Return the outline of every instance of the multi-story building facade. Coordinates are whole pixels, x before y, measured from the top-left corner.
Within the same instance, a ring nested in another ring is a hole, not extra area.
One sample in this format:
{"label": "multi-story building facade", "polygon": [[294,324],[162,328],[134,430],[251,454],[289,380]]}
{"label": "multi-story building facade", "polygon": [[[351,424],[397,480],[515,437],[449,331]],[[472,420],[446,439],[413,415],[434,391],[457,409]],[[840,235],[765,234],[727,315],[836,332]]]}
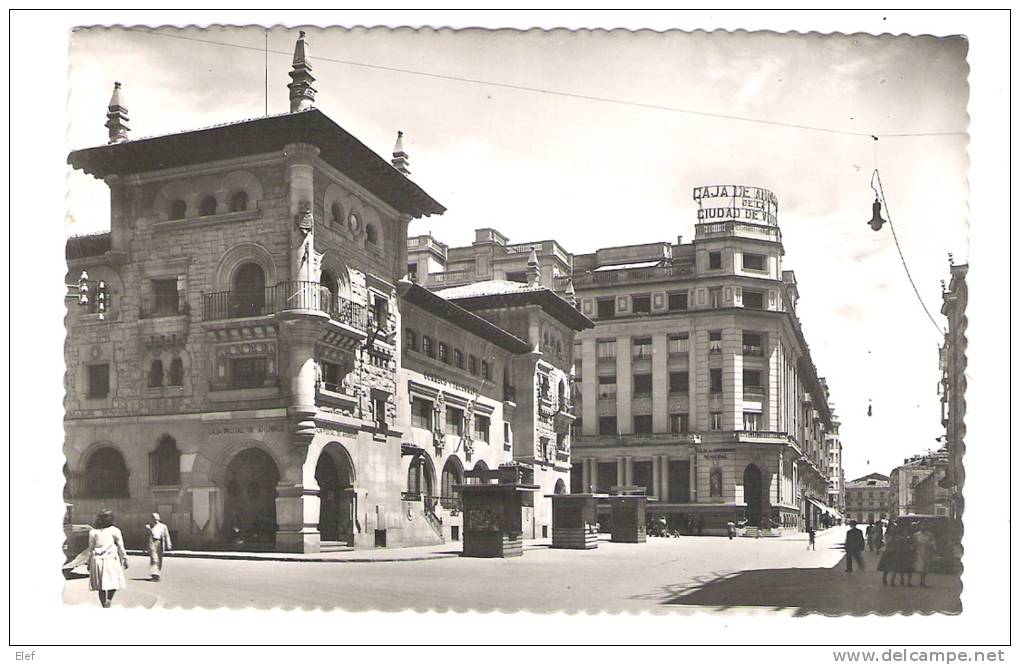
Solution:
{"label": "multi-story building facade", "polygon": [[[949,493],[947,489],[938,485],[938,481],[944,478],[948,461],[948,454],[945,449],[904,459],[904,463],[893,470],[890,475],[890,503],[891,517],[912,514],[937,514],[948,515]],[[924,481],[934,474],[936,487],[929,487],[927,497],[918,493],[918,486]],[[940,512],[925,512],[933,509],[935,505],[945,506]]]}
{"label": "multi-story building facade", "polygon": [[832,412],[831,428],[826,434],[828,478],[829,476],[828,503],[829,507],[840,514],[845,513],[845,477],[843,465],[843,451],[842,444],[839,434],[839,420],[830,404],[830,412]]}
{"label": "multi-story building facade", "polygon": [[879,473],[873,473],[847,482],[845,488],[845,519],[854,520],[860,523],[869,523],[893,517],[892,498],[889,477]]}
{"label": "multi-story building facade", "polygon": [[968,264],[951,265],[951,280],[948,288],[943,291],[942,314],[947,317],[948,325],[943,346],[940,352],[940,364],[944,375],[940,387],[943,409],[942,423],[946,430],[946,445],[949,457],[944,485],[950,496],[949,513],[953,519],[961,519],[964,505],[963,486],[965,476],[963,462],[966,428],[965,420],[966,404],[965,400],[967,357],[967,319],[966,312],[968,293],[966,279]]}
{"label": "multi-story building facade", "polygon": [[[177,544],[187,547],[247,547],[310,552],[332,547],[425,544],[453,536],[456,481],[465,464],[501,464],[515,458],[514,445],[553,438],[562,425],[555,409],[534,428],[525,420],[545,407],[540,388],[569,374],[569,355],[553,358],[538,348],[541,329],[557,328],[569,353],[574,331],[587,320],[547,289],[531,289],[540,306],[516,303],[525,318],[499,327],[455,303],[402,280],[407,270],[407,224],[416,217],[442,214],[445,208],[409,179],[408,160],[399,136],[389,163],[311,105],[316,93],[303,32],[294,53],[289,113],[145,139],[128,140],[127,114],[118,85],[108,108],[109,145],[71,152],[69,164],[106,182],[111,192],[110,232],[67,242],[68,282],[78,286],[66,318],[65,492],[83,519],[102,507],[114,510],[129,542],[141,542],[150,512],[161,512]],[[570,447],[566,437],[559,451],[520,451],[524,461],[549,463],[540,475],[543,490],[565,489]],[[408,329],[447,345],[452,369],[409,346]],[[423,427],[425,411],[414,412],[415,397],[440,395],[447,405],[438,409],[438,427]],[[506,400],[504,367],[511,367],[518,401]],[[534,528],[549,524],[537,496]],[[456,352],[479,360],[461,373]],[[446,445],[436,446],[436,433],[449,436]]]}
{"label": "multi-story building facade", "polygon": [[746,521],[754,527],[820,525],[822,514],[830,514],[830,432],[835,432],[825,384],[817,375],[795,311],[798,295],[795,274],[782,268],[783,250],[771,193],[755,188],[735,188],[733,194],[774,213],[752,218],[746,208],[727,208],[720,221],[697,223],[693,242],[660,243],[604,248],[591,254],[570,255],[554,241],[509,245],[506,237],[492,229],[479,229],[471,247],[449,248],[428,236],[410,239],[409,262],[426,285],[470,282],[497,272],[502,279],[519,280],[520,256],[533,249],[534,260],[542,265],[538,281],[561,294],[597,323],[594,329],[579,332],[573,353],[575,411],[571,492],[608,492],[613,486],[640,485],[657,500],[648,507],[651,513],[685,516],[702,524],[702,533],[724,533],[727,521]]}

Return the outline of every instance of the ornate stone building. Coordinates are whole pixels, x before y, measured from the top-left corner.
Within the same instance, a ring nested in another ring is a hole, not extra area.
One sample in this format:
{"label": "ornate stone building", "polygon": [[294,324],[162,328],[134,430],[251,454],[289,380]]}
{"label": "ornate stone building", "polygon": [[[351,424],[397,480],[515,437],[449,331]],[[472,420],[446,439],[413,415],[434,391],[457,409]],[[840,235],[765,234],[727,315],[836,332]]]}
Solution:
{"label": "ornate stone building", "polygon": [[839,515],[829,504],[834,463],[842,479],[842,460],[832,461],[829,449],[839,440],[824,380],[818,378],[796,314],[798,295],[795,274],[782,268],[783,249],[772,194],[757,188],[696,188],[696,196],[708,203],[718,197],[740,202],[733,207],[701,209],[693,240],[602,248],[591,254],[569,254],[555,241],[513,244],[495,229],[478,229],[473,245],[450,248],[428,235],[409,239],[409,267],[426,284],[437,287],[494,278],[525,282],[523,255],[530,252],[540,283],[576,303],[581,313],[595,321],[595,329],[579,331],[573,354],[575,412],[571,492],[606,491],[621,485],[642,485],[657,501],[649,505],[649,513],[671,515],[680,521],[702,522],[702,533],[724,533],[727,520],[746,521],[753,527],[821,525],[823,515]]}
{"label": "ornate stone building", "polygon": [[[389,163],[312,105],[316,93],[304,33],[295,47],[288,113],[143,139],[129,139],[126,104],[118,83],[108,109],[109,145],[73,151],[68,162],[110,186],[110,232],[67,241],[69,304],[66,320],[66,495],[81,522],[101,508],[113,509],[129,543],[140,543],[151,511],[161,512],[180,547],[238,547],[313,552],[329,549],[434,543],[455,536],[453,489],[467,463],[497,465],[516,459],[536,463],[543,492],[565,486],[569,467],[569,437],[558,447],[542,447],[566,429],[565,412],[548,399],[550,386],[568,383],[573,331],[591,323],[545,288],[508,296],[518,310],[498,326],[485,320],[502,316],[478,299],[437,296],[406,280],[408,221],[444,213],[445,208],[409,179],[408,158],[399,135]],[[561,332],[558,357],[539,349],[542,330]],[[535,531],[549,524],[540,504],[531,515]],[[433,411],[413,409],[422,397],[434,397]],[[435,341],[431,353],[420,346],[428,335]],[[518,400],[507,399],[506,385],[517,388]]]}
{"label": "ornate stone building", "polygon": [[943,346],[940,352],[940,363],[943,373],[943,379],[940,388],[943,410],[942,423],[946,430],[946,444],[949,460],[943,485],[950,497],[949,515],[954,519],[961,519],[964,505],[963,485],[965,477],[963,461],[966,429],[965,418],[966,409],[967,327],[968,322],[966,314],[968,291],[966,280],[968,264],[951,265],[951,280],[948,288],[943,291],[942,314],[947,317],[948,325]]}
{"label": "ornate stone building", "polygon": [[872,473],[845,483],[845,516],[847,520],[854,520],[862,524],[866,524],[879,520],[894,518],[893,510],[894,504],[889,477],[879,473]]}

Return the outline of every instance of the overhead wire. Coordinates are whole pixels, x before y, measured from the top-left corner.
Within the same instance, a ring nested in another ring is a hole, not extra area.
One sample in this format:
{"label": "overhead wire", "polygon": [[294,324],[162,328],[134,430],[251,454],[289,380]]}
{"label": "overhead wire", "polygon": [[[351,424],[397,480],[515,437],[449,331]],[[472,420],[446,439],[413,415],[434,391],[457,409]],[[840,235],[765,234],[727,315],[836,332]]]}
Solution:
{"label": "overhead wire", "polygon": [[[941,132],[934,131],[880,134],[759,118],[697,110],[666,105],[570,92],[438,73],[316,55],[315,60],[345,65],[393,72],[463,83],[474,84],[562,97],[671,112],[703,117],[752,123],[872,139],[935,136],[965,136],[966,132],[957,131]],[[246,45],[174,34],[163,31],[139,28],[125,28],[132,32],[233,48],[290,56],[290,52]]]}

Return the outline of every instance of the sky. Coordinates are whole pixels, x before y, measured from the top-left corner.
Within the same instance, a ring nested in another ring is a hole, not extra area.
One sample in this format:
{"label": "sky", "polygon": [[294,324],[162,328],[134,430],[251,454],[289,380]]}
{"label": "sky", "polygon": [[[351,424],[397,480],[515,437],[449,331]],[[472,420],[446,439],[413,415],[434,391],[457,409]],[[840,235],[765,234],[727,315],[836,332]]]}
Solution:
{"label": "sky", "polygon": [[[430,232],[448,245],[470,244],[475,228],[495,227],[515,242],[555,238],[569,251],[582,254],[604,246],[693,238],[696,209],[692,188],[715,183],[762,186],[776,193],[785,251],[783,268],[795,271],[801,296],[798,312],[819,375],[827,378],[841,430],[847,480],[876,471],[887,474],[907,456],[939,447],[940,423],[938,348],[942,337],[923,310],[907,278],[888,224],[877,234],[870,229],[873,169],[879,169],[891,220],[922,301],[942,329],[940,280],[949,280],[948,252],[963,263],[968,256],[967,43],[961,38],[755,33],[509,31],[307,28],[320,109],[387,159],[398,130],[402,130],[414,180],[448,208],[446,215],[411,222],[410,234]],[[71,149],[106,144],[105,112],[114,81],[122,81],[133,139],[207,125],[287,111],[290,56],[298,31],[227,28],[148,31],[99,28],[78,30],[71,39],[68,144]],[[109,225],[108,189],[102,182],[69,169],[67,233],[104,231]],[[440,77],[463,78],[579,95],[570,97]],[[818,132],[774,123],[836,129]],[[893,137],[886,134],[951,134]]]}

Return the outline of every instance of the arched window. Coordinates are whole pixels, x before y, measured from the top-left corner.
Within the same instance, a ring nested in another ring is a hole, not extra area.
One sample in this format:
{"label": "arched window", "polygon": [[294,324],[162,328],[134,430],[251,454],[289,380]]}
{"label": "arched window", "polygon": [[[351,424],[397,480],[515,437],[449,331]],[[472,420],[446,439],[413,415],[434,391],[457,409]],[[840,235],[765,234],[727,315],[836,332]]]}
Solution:
{"label": "arched window", "polygon": [[216,214],[217,206],[217,201],[215,196],[211,195],[207,195],[201,199],[199,210],[199,216],[208,216]]}
{"label": "arched window", "polygon": [[334,201],[330,207],[330,220],[332,225],[337,226],[342,226],[344,222],[343,210],[339,202]]}
{"label": "arched window", "polygon": [[171,386],[182,386],[183,384],[184,368],[182,359],[179,357],[175,357],[171,362],[167,383]]}
{"label": "arched window", "polygon": [[378,236],[378,230],[375,224],[368,224],[365,229],[366,235],[366,241],[371,244],[378,244],[379,239]]}
{"label": "arched window", "polygon": [[180,453],[173,437],[165,434],[160,438],[156,449],[150,453],[150,483],[154,486],[172,486],[180,484]]}
{"label": "arched window", "polygon": [[153,388],[163,386],[163,378],[164,370],[162,361],[160,359],[156,359],[151,362],[148,383],[148,387]]}
{"label": "arched window", "polygon": [[408,470],[407,487],[407,492],[411,494],[421,494],[426,500],[433,496],[434,476],[434,472],[430,462],[424,455],[416,455],[412,461]]}
{"label": "arched window", "polygon": [[185,218],[186,214],[186,205],[185,200],[179,199],[173,201],[170,205],[168,218],[171,220],[181,220]]}
{"label": "arched window", "polygon": [[335,305],[338,301],[338,282],[336,277],[328,270],[322,270],[320,277],[320,284],[328,290],[330,295],[330,304]]}
{"label": "arched window", "polygon": [[554,494],[566,494],[567,492],[566,485],[562,478],[561,478],[556,481],[554,488]]}
{"label": "arched window", "polygon": [[114,448],[106,446],[98,449],[90,455],[85,468],[84,489],[87,497],[96,498],[119,498],[128,496],[128,470],[121,453]]}
{"label": "arched window", "polygon": [[460,494],[459,485],[463,484],[463,469],[457,457],[450,457],[444,466],[441,478],[441,505],[449,510],[459,508]]}
{"label": "arched window", "polygon": [[230,201],[230,212],[236,212],[245,211],[248,209],[249,199],[248,193],[241,189],[233,194]]}
{"label": "arched window", "polygon": [[242,317],[249,316],[257,316],[261,314],[265,304],[265,274],[261,266],[255,263],[249,262],[240,266],[234,276],[233,295],[234,300],[233,304],[234,316]]}

